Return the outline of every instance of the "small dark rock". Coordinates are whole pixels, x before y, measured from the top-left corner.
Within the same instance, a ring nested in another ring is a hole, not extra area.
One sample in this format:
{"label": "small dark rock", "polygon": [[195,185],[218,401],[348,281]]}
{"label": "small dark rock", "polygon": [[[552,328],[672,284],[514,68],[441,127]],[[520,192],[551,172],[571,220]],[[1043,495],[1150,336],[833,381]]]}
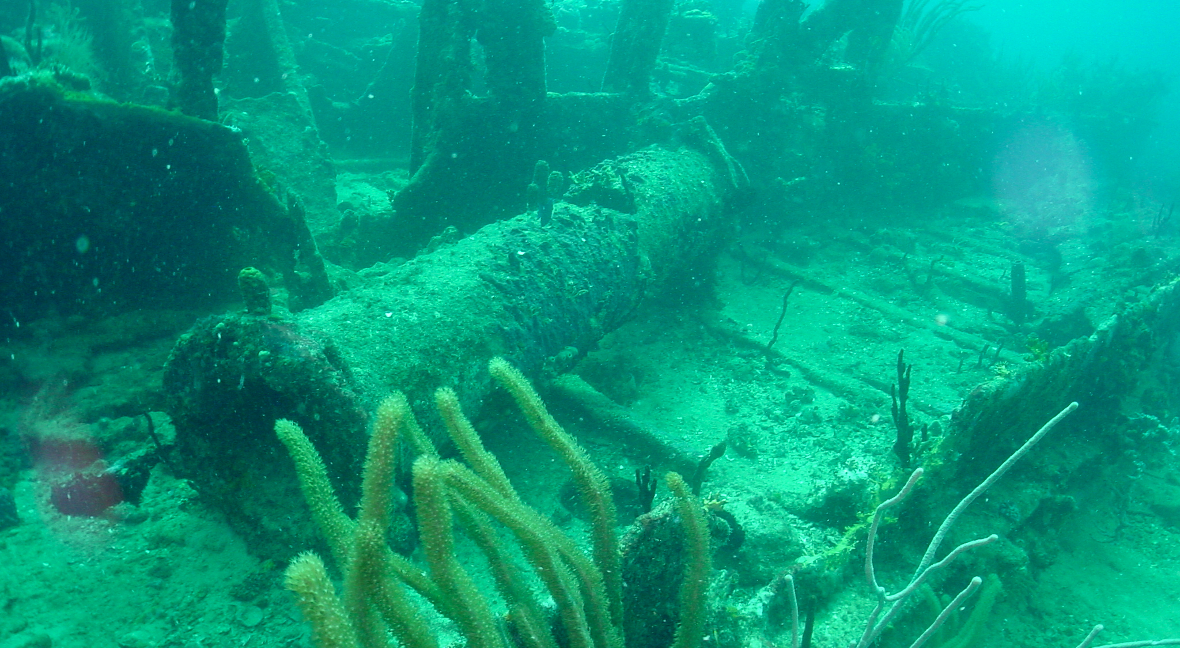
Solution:
{"label": "small dark rock", "polygon": [[14,496],[12,492],[6,488],[0,487],[0,530],[15,526],[21,522],[18,514]]}

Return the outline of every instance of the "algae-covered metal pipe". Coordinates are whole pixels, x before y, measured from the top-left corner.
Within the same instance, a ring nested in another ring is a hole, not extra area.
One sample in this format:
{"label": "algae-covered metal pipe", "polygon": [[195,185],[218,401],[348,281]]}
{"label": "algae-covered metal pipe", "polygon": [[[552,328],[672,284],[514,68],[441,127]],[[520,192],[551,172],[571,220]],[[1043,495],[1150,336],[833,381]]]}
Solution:
{"label": "algae-covered metal pipe", "polygon": [[357,495],[367,416],[376,401],[393,390],[405,391],[421,415],[433,411],[428,399],[438,386],[453,386],[470,409],[488,392],[487,360],[501,355],[533,377],[547,364],[559,369],[625,320],[648,295],[694,289],[701,265],[721,242],[732,197],[744,184],[744,175],[700,118],[682,128],[682,144],[674,148],[648,148],[577,174],[569,191],[544,225],[534,212],[484,227],[469,237],[445,244],[398,267],[367,269],[362,282],[319,307],[285,318],[236,314],[206,319],[180,339],[168,363],[164,379],[177,432],[177,466],[204,494],[222,506],[255,547],[283,554],[304,547],[311,536],[291,468],[272,432],[275,419],[288,418],[300,424],[320,450],[345,499]]}

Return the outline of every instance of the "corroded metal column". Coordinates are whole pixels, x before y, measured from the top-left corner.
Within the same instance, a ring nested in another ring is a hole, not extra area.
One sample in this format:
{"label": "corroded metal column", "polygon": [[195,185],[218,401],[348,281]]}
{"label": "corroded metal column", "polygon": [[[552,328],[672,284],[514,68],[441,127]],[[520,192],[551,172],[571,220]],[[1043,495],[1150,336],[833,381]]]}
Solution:
{"label": "corroded metal column", "polygon": [[694,274],[722,241],[729,199],[744,182],[744,175],[700,119],[684,128],[684,144],[675,149],[651,148],[602,164],[579,175],[546,225],[532,213],[489,225],[474,234],[380,274],[371,271],[367,281],[321,306],[284,319],[238,313],[199,323],[179,341],[167,366],[165,383],[176,428],[180,471],[226,511],[256,547],[273,554],[308,546],[312,533],[290,464],[274,436],[273,425],[277,418],[295,419],[317,445],[345,498],[357,496],[368,414],[377,400],[394,390],[405,391],[420,414],[431,420],[430,396],[438,386],[453,386],[471,412],[490,388],[485,364],[492,356],[504,356],[527,374],[536,375],[547,365],[559,370],[623,322],[643,299],[655,293],[694,290]]}

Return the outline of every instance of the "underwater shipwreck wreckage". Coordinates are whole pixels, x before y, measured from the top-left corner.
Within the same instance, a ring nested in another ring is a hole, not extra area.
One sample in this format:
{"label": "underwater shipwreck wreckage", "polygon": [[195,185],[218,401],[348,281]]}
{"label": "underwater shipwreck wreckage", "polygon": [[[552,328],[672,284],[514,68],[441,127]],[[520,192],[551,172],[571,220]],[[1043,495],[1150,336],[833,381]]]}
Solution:
{"label": "underwater shipwreck wreckage", "polygon": [[[671,471],[665,479],[675,499],[683,539],[673,544],[653,533],[654,517],[634,527],[620,550],[614,534],[615,510],[606,478],[550,414],[526,378],[500,357],[490,362],[489,373],[510,392],[530,425],[557,453],[573,473],[583,504],[591,516],[593,560],[589,560],[550,520],[523,503],[495,457],[485,449],[451,389],[440,389],[435,397],[447,431],[464,460],[443,460],[415,420],[406,398],[400,393],[383,401],[376,415],[363,474],[364,485],[356,521],[345,514],[321,456],[299,426],[288,420],[277,421],[275,430],[295,461],[306,498],[344,576],[339,597],[320,556],[307,551],[294,559],[286,570],[286,586],[293,590],[321,648],[389,645],[388,632],[409,648],[435,648],[438,640],[400,587],[407,586],[456,623],[467,644],[481,648],[570,646],[578,648],[615,648],[652,645],[650,631],[634,619],[642,608],[672,597],[669,586],[654,588],[638,555],[655,550],[682,553],[678,602],[674,619],[673,647],[693,648],[702,642],[710,563],[709,527],[704,510],[680,475]],[[968,551],[997,541],[996,534],[960,544],[937,561],[938,549],[961,514],[1078,405],[1075,401],[1054,416],[955,506],[940,525],[907,586],[891,594],[876,579],[873,549],[884,514],[908,498],[924,471],[915,469],[899,493],[877,506],[868,533],[864,573],[878,600],[855,647],[871,647],[927,579]],[[430,575],[386,547],[399,434],[409,438],[404,445],[418,455],[413,466],[413,494]],[[498,631],[496,618],[468,571],[454,553],[455,520],[486,556],[498,590],[508,606],[506,635]],[[510,530],[555,603],[559,622],[548,622],[491,524],[492,519]],[[983,583],[977,575],[953,598],[912,645],[923,646]],[[810,645],[811,628],[802,628],[793,576],[785,575],[783,588],[791,611],[790,646]],[[1099,624],[1078,647],[1087,648],[1103,628]],[[1118,645],[1179,645],[1180,639]]]}
{"label": "underwater shipwreck wreckage", "polygon": [[[181,339],[167,363],[165,382],[177,431],[178,459],[203,492],[252,522],[241,529],[247,536],[272,546],[306,546],[313,534],[308,522],[291,524],[279,504],[300,498],[289,466],[257,459],[275,444],[259,433],[281,417],[299,422],[332,464],[345,502],[356,502],[369,410],[391,389],[403,389],[417,406],[440,385],[452,385],[469,406],[485,396],[490,380],[482,368],[488,357],[503,355],[534,376],[547,364],[552,372],[563,370],[605,333],[622,323],[644,298],[677,289],[702,269],[696,265],[713,250],[726,223],[725,201],[742,180],[706,129],[693,136],[710,154],[686,146],[675,151],[652,147],[601,165],[576,178],[565,202],[555,206],[551,224],[542,227],[533,213],[485,226],[474,234],[373,277],[321,305],[286,318],[237,314],[205,319]],[[256,439],[261,445],[241,445],[241,438]]]}
{"label": "underwater shipwreck wreckage", "polygon": [[[393,433],[409,437],[402,445],[420,457],[414,468],[414,490],[419,508],[442,499],[451,502],[457,522],[490,557],[501,594],[515,607],[535,605],[505,573],[505,554],[470,507],[478,508],[513,530],[532,561],[539,552],[550,560],[586,560],[538,514],[524,509],[494,459],[481,447],[453,389],[434,393],[443,426],[473,472],[453,461],[443,469],[432,443],[418,426],[407,399],[400,395],[384,400],[377,409],[364,470],[342,475],[331,457],[336,447],[312,440],[295,422],[284,420],[276,425],[279,437],[292,455],[314,520],[327,538],[332,556],[345,575],[343,597],[338,599],[321,560],[308,553],[295,559],[288,571],[288,586],[295,590],[322,646],[368,645],[364,635],[381,636],[386,623],[406,646],[430,646],[435,641],[407,603],[390,590],[404,583],[457,622],[470,643],[501,642],[500,634],[488,634],[485,602],[470,603],[469,578],[453,561],[450,518],[441,517],[430,523],[426,540],[430,577],[381,546],[383,535],[376,530],[389,526],[385,485],[392,479]],[[1071,402],[1014,451],[994,441],[1027,432],[1027,421],[1069,394],[1085,394],[1092,409],[1063,434],[1074,437],[1114,415],[1128,386],[1137,384],[1136,376],[1161,377],[1172,345],[1156,336],[1174,337],[1180,320],[1180,293],[1172,283],[1109,323],[1089,339],[1079,339],[1054,354],[1052,361],[1026,373],[1019,380],[977,391],[964,403],[936,455],[970,457],[941,465],[932,476],[941,483],[978,483],[945,517],[908,584],[891,594],[876,582],[872,547],[887,513],[906,504],[924,470],[915,470],[896,495],[881,503],[871,517],[871,525],[857,525],[846,534],[845,541],[825,554],[804,557],[798,565],[758,593],[748,605],[759,611],[745,630],[755,637],[771,606],[788,604],[792,612],[787,637],[793,646],[808,645],[795,587],[822,572],[849,568],[862,535],[870,544],[863,561],[870,587],[878,593],[878,606],[868,618],[857,646],[871,646],[925,581],[970,550],[995,542],[997,535],[959,543],[941,559],[937,551],[962,513],[1078,406]],[[495,360],[488,374],[511,392],[528,420],[572,466],[582,493],[609,500],[599,474],[554,421],[524,377],[502,360]],[[707,559],[689,551],[679,566],[693,575],[654,584],[659,597],[680,601],[672,620],[686,625],[701,623],[700,601],[688,578],[705,578]],[[573,583],[545,585],[582,591],[582,604],[586,618],[576,617],[579,624],[614,618],[597,587],[613,562],[577,566]],[[690,538],[700,524],[686,519],[704,510],[672,477],[671,488]],[[973,578],[921,634],[926,641],[984,581]],[[510,612],[514,641],[546,643],[545,637],[519,635],[536,630],[535,612]],[[363,480],[355,523],[344,514],[346,507],[336,496],[350,477]],[[644,581],[643,563],[627,562],[626,551],[640,550],[624,541],[624,575],[632,589]],[[591,646],[616,646],[615,629],[601,627]],[[1180,645],[1180,638],[1111,644],[1123,648],[1157,645]],[[615,543],[595,537],[595,562]],[[1102,627],[1098,625],[1078,646],[1091,646]],[[597,535],[614,526],[598,519],[593,526]],[[674,644],[680,648],[692,644],[678,631]],[[613,505],[589,504],[588,510],[610,511]],[[445,586],[431,582],[435,574],[450,582]],[[454,599],[467,601],[462,611],[452,607]],[[452,599],[447,587],[465,591]],[[455,489],[449,496],[429,489]],[[922,531],[902,521],[911,533]]]}
{"label": "underwater shipwreck wreckage", "polygon": [[[591,518],[593,560],[583,554],[548,518],[524,504],[496,459],[483,446],[471,423],[465,418],[453,389],[439,389],[435,398],[446,429],[464,461],[444,460],[418,425],[405,397],[400,393],[383,401],[376,415],[363,473],[363,490],[355,521],[345,513],[320,454],[298,425],[288,420],[277,421],[275,430],[297,465],[302,489],[343,575],[343,591],[338,595],[321,558],[311,551],[298,555],[286,569],[286,586],[293,590],[321,648],[381,647],[389,645],[389,633],[408,648],[437,648],[438,640],[401,587],[408,587],[456,624],[467,645],[480,648],[529,647],[619,648],[658,645],[693,648],[703,641],[710,564],[710,527],[704,510],[680,475],[671,471],[666,478],[682,526],[678,543],[650,531],[670,518],[647,515],[630,530],[620,549],[615,537],[615,511],[607,479],[551,415],[523,375],[499,357],[489,364],[489,372],[514,398],[532,429],[554,449],[573,473],[580,497]],[[938,550],[966,508],[985,492],[1079,405],[1069,403],[993,470],[944,517],[907,585],[890,594],[877,580],[873,546],[886,512],[908,498],[924,471],[916,468],[897,494],[876,506],[866,537],[864,575],[877,600],[859,639],[848,645],[863,648],[874,645],[928,579],[965,553],[997,541],[997,534],[961,543],[938,560]],[[392,551],[384,539],[390,523],[398,438],[418,456],[412,468],[414,500],[429,574]],[[453,535],[456,522],[481,550],[507,607],[505,632],[464,564],[455,555]],[[549,622],[492,524],[493,520],[509,530],[558,608]],[[672,640],[652,641],[651,628],[635,619],[641,609],[670,598],[679,589],[673,618],[658,620],[676,627]],[[810,645],[812,614],[803,628],[793,575],[787,574],[778,585],[790,610],[789,640],[792,648]],[[911,646],[924,646],[984,583],[977,575],[941,610]],[[678,589],[647,574],[651,560],[634,557],[657,550],[681,569]],[[1178,638],[1103,645],[1108,648],[1180,645]],[[1099,623],[1085,637],[1077,648],[1089,648],[1103,628]]]}
{"label": "underwater shipwreck wreckage", "polygon": [[[400,214],[416,216],[390,250],[428,249],[403,265],[373,267],[335,296],[315,243],[326,214],[282,192],[256,172],[238,133],[208,121],[158,110],[91,100],[44,79],[21,79],[0,89],[4,145],[18,152],[29,190],[16,204],[24,213],[52,205],[59,217],[4,224],[11,266],[13,304],[39,288],[62,304],[118,302],[124,307],[226,296],[239,284],[247,312],[207,318],[179,340],[167,367],[166,388],[178,439],[169,459],[261,554],[286,558],[320,542],[319,525],[346,580],[342,612],[333,608],[323,570],[306,556],[296,560],[291,585],[309,600],[305,608],[327,646],[334,631],[368,646],[395,593],[364,566],[384,571],[393,557],[377,541],[388,505],[361,466],[387,436],[367,434],[374,408],[378,430],[413,426],[414,408],[428,428],[456,430],[461,408],[473,409],[493,391],[487,358],[506,356],[528,376],[558,376],[647,299],[691,287],[721,243],[749,180],[709,125],[741,130],[733,111],[753,114],[788,82],[799,63],[848,33],[851,68],[839,70],[849,95],[833,112],[864,110],[879,36],[898,18],[895,11],[859,12],[875,2],[829,2],[799,30],[800,2],[766,2],[749,62],[695,97],[666,108],[676,134],[632,153],[625,128],[608,128],[644,103],[660,37],[638,28],[665,20],[669,5],[627,3],[640,11],[623,20],[604,93],[546,95],[541,42],[548,27],[538,3],[512,3],[476,36],[467,17],[440,11],[447,3],[431,0],[423,8],[411,182],[394,200]],[[1046,420],[1076,397],[1087,412],[1062,433],[1103,425],[1142,379],[1163,371],[1178,325],[1176,289],[1167,284],[1086,339],[1079,340],[1001,389],[983,388],[965,401],[939,452],[964,457],[927,473],[938,485],[985,483],[1034,423]],[[416,496],[448,498],[461,524],[482,533],[467,504],[476,499],[475,487],[460,497],[439,492],[474,484],[459,465],[436,460],[420,438]],[[19,264],[38,253],[48,265],[77,261],[57,248],[24,246],[61,223],[89,222],[78,270],[47,291],[44,277],[21,274]],[[441,612],[465,613],[444,594],[466,587],[454,569],[440,516],[428,559],[445,585],[406,575]],[[518,20],[529,29],[505,51],[488,50],[488,97],[471,97],[465,46]],[[569,189],[547,190],[536,210],[505,219],[529,200],[528,181],[539,158],[586,170],[571,175]],[[801,568],[838,572],[847,568],[863,527],[856,527],[841,545]],[[574,586],[571,601],[603,600],[593,589],[613,571],[600,564]],[[208,61],[189,80],[198,116],[210,117]],[[266,280],[249,265],[283,281],[292,315],[272,314]],[[515,496],[476,450],[472,452],[503,507]],[[433,639],[390,614],[384,621],[419,648]],[[701,515],[700,504],[673,486],[682,522]],[[468,621],[472,644],[486,639],[489,617],[474,610]],[[273,66],[291,68],[290,45],[270,38]],[[577,560],[558,538],[525,547]],[[794,576],[758,594],[778,603],[796,585]],[[674,469],[699,448],[665,448],[661,456]],[[526,642],[528,596],[519,596],[514,628]],[[260,27],[275,37],[275,3],[261,3]],[[302,124],[314,126],[303,89],[292,87]],[[139,284],[125,281],[126,268],[164,267]],[[455,390],[441,417],[432,405],[440,384]],[[699,550],[684,588],[704,585]],[[608,583],[605,608],[586,612],[619,621]],[[281,436],[301,467],[293,470],[272,430],[277,418]],[[680,621],[699,623],[699,591]],[[382,399],[396,389],[408,395],[392,412]],[[677,637],[678,648],[694,644],[701,633],[691,628]],[[219,31],[205,29],[204,47],[218,48]],[[525,379],[513,377],[508,386],[521,401]],[[340,513],[360,504],[362,516],[355,524]],[[134,174],[121,174],[128,160],[146,160]],[[75,186],[79,167],[98,181]],[[600,626],[601,648],[619,640]],[[371,474],[377,483],[391,479],[388,466]],[[89,143],[70,142],[69,135],[90,133]],[[324,473],[308,476],[318,453]],[[46,312],[34,305],[20,320]],[[301,491],[299,477],[319,486]],[[787,639],[807,643],[794,628]],[[26,128],[34,121],[57,128]],[[761,636],[752,622],[745,635]],[[468,236],[447,234],[449,224]]]}

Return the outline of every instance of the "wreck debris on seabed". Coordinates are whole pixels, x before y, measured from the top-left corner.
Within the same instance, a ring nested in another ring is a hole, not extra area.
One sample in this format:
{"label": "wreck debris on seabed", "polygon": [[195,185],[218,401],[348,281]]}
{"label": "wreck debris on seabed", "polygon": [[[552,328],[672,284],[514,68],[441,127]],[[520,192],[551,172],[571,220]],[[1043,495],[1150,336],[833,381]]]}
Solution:
{"label": "wreck debris on seabed", "polygon": [[[1073,400],[1081,406],[959,518],[943,546],[999,535],[950,564],[879,637],[879,646],[909,645],[975,575],[980,589],[951,611],[929,645],[1077,645],[1097,622],[1111,639],[1176,636],[1178,486],[1176,232],[1164,207],[1102,198],[1078,152],[1093,156],[1117,185],[1125,146],[1144,132],[1144,114],[1122,108],[1117,123],[1073,99],[1030,109],[960,104],[913,80],[936,34],[898,36],[971,7],[948,2],[926,19],[883,0],[832,0],[814,12],[791,0],[764,1],[749,24],[667,2],[521,3],[370,3],[394,32],[364,42],[357,20],[292,3],[258,0],[239,6],[173,3],[171,22],[128,2],[106,15],[89,2],[0,18],[4,53],[0,74],[1,245],[0,482],[0,646],[293,644],[310,638],[280,580],[286,561],[322,544],[273,427],[277,418],[299,423],[346,506],[357,502],[372,413],[387,394],[400,389],[434,441],[442,441],[433,390],[449,386],[527,503],[575,538],[591,527],[568,479],[491,384],[486,362],[501,355],[522,369],[608,479],[631,549],[663,600],[626,633],[648,647],[673,643],[684,559],[677,551],[643,553],[643,540],[683,544],[667,490],[652,476],[678,470],[706,513],[713,547],[703,637],[718,648],[791,644],[796,622],[815,645],[845,645],[861,636],[876,600],[863,581],[864,549],[875,506],[897,493],[915,465],[925,476],[874,532],[875,575],[889,592],[905,586],[939,521],[1043,423]],[[402,466],[387,541],[410,558],[417,547],[409,466]],[[426,608],[422,615],[444,643],[457,640],[456,630]],[[1044,177],[1021,165],[1020,151],[1044,160]],[[461,539],[454,551],[474,559],[474,546]]]}

